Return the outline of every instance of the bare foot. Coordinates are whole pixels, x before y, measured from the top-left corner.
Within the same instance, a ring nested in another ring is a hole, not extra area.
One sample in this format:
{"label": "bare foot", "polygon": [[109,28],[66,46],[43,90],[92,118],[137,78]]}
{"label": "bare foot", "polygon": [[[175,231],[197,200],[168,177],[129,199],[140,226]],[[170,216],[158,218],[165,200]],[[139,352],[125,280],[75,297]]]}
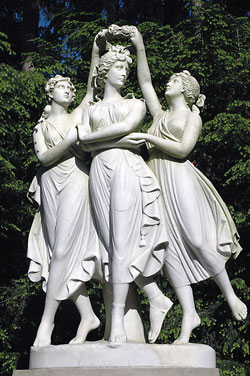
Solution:
{"label": "bare foot", "polygon": [[150,322],[151,326],[149,331],[148,336],[149,343],[154,343],[156,340],[160,332],[162,325],[164,319],[167,313],[172,306],[173,305],[172,301],[168,298],[161,294],[155,298],[150,301]]}
{"label": "bare foot", "polygon": [[99,319],[94,315],[94,316],[86,320],[87,319],[82,319],[78,327],[77,333],[75,337],[68,343],[70,344],[80,344],[84,343],[89,332],[99,327],[100,323]]}
{"label": "bare foot", "polygon": [[233,301],[228,302],[229,305],[236,320],[242,320],[246,319],[247,315],[247,308],[245,304],[235,295],[234,299],[231,300]]}
{"label": "bare foot", "polygon": [[127,339],[126,334],[124,328],[124,309],[125,305],[123,305],[113,304],[112,310],[111,321],[111,331],[110,335],[109,342],[123,342],[121,343],[127,342]]}
{"label": "bare foot", "polygon": [[54,327],[54,323],[47,322],[43,321],[41,321],[41,322],[38,329],[35,341],[34,340],[33,346],[38,347],[42,347],[47,346],[51,344],[51,337]]}
{"label": "bare foot", "polygon": [[189,343],[189,341],[192,330],[199,326],[201,321],[200,322],[200,318],[196,312],[192,314],[184,314],[183,316],[181,330],[180,336],[172,343],[175,345],[181,345]]}
{"label": "bare foot", "polygon": [[109,340],[109,342],[118,342],[123,343],[127,342],[127,338],[125,332],[118,332],[116,333],[111,333]]}

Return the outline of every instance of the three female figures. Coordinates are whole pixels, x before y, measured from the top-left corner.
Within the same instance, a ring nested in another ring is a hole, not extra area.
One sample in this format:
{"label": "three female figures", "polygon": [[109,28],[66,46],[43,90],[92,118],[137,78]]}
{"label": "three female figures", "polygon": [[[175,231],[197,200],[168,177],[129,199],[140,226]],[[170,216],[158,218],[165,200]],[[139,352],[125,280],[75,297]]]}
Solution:
{"label": "three female figures", "polygon": [[[70,115],[66,114],[67,106],[63,104],[67,98],[58,98],[56,85],[52,93],[52,110],[47,120],[42,121],[34,137],[35,148],[39,159],[49,158],[48,169],[44,176],[49,175],[49,184],[41,178],[41,188],[47,192],[42,197],[45,203],[40,214],[46,216],[46,210],[59,215],[67,205],[69,192],[61,200],[56,199],[55,207],[50,211],[50,205],[58,195],[58,188],[50,174],[65,162],[73,158],[73,165],[80,165],[75,153],[80,151],[75,144],[78,135],[84,150],[92,151],[93,160],[91,167],[89,184],[95,225],[102,244],[100,248],[84,246],[76,251],[74,260],[80,265],[80,274],[72,279],[84,287],[83,282],[89,279],[95,268],[99,271],[98,258],[102,263],[102,270],[105,280],[113,284],[113,299],[110,342],[126,342],[123,318],[129,283],[135,281],[149,298],[151,327],[148,340],[153,343],[159,334],[163,320],[172,303],[158,288],[152,278],[163,266],[169,280],[174,287],[183,309],[183,317],[181,333],[176,343],[187,343],[193,328],[199,325],[200,319],[196,312],[190,285],[211,276],[220,287],[237,319],[243,319],[246,315],[246,307],[235,295],[224,267],[225,261],[231,253],[237,253],[240,249],[237,243],[237,233],[229,213],[211,183],[186,160],[197,140],[201,127],[200,117],[192,108],[199,94],[199,86],[196,80],[186,71],[171,78],[167,86],[166,95],[169,105],[169,111],[163,112],[153,89],[142,39],[135,28],[131,40],[137,49],[138,77],[143,94],[154,121],[148,134],[130,133],[138,130],[145,114],[145,104],[133,97],[121,97],[120,90],[126,81],[131,60],[128,51],[120,46],[110,46],[110,50],[100,58],[96,83],[104,90],[103,99],[88,106],[84,112],[83,121],[73,121],[84,125],[71,128],[65,136],[65,131],[73,124],[66,121]],[[35,345],[47,343],[58,301],[74,295],[68,284],[61,284],[67,287],[68,295],[53,295],[52,281],[59,275],[60,263],[71,257],[72,248],[66,250],[54,230],[50,250],[50,267],[44,317],[39,328]],[[148,168],[138,153],[138,145],[146,141],[150,143],[151,154]],[[77,340],[83,342],[92,325],[86,325],[82,319]],[[89,302],[85,291],[79,294],[80,286],[75,301],[85,301],[78,309],[84,311]],[[56,216],[56,228],[60,229],[60,221],[66,221],[67,213],[58,221]],[[83,270],[87,270],[92,265],[88,275],[80,276]],[[71,239],[72,235],[64,232],[64,222],[60,230]],[[55,134],[56,142],[51,135],[46,138],[49,131]],[[87,193],[86,182],[80,188]],[[46,322],[46,304],[48,308],[49,318]],[[159,181],[159,185],[150,169],[154,171]],[[49,235],[46,234],[45,242],[49,242]],[[58,132],[62,124],[64,133]],[[98,323],[91,312],[94,324]],[[73,201],[72,206],[76,209],[77,204]],[[86,205],[83,209],[90,215]],[[74,265],[70,272],[75,272]],[[51,190],[50,184],[57,192]],[[96,233],[91,239],[96,239]]]}

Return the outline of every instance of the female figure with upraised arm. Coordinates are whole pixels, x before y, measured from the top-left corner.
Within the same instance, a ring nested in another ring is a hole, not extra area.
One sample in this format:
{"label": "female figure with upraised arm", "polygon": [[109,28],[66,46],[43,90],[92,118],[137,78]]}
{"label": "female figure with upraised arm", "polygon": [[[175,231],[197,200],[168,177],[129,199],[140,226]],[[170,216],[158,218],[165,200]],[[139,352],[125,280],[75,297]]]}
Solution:
{"label": "female figure with upraised arm", "polygon": [[113,297],[110,342],[126,342],[126,336],[124,325],[124,309],[130,282],[134,281],[141,287],[149,299],[151,328],[149,334],[149,341],[154,342],[159,334],[164,317],[173,303],[162,294],[151,277],[161,269],[167,240],[165,235],[161,228],[158,204],[158,199],[160,192],[156,179],[139,154],[138,149],[139,142],[123,143],[121,138],[131,132],[139,129],[146,111],[144,102],[131,95],[122,98],[120,91],[127,79],[131,60],[129,52],[123,46],[109,46],[109,51],[101,57],[96,75],[97,86],[104,89],[103,99],[90,105],[83,118],[84,128],[88,123],[90,135],[81,137],[82,144],[88,146],[92,151],[93,158],[90,173],[90,196],[97,228],[101,240],[105,247],[102,259],[105,277],[113,285]]}
{"label": "female figure with upraised arm", "polygon": [[211,183],[187,158],[197,142],[202,127],[202,123],[199,113],[198,107],[203,105],[205,98],[200,92],[200,88],[197,81],[187,70],[173,75],[167,84],[165,94],[169,107],[168,111],[163,111],[152,84],[151,78],[142,37],[136,29],[131,39],[137,51],[137,66],[139,83],[148,108],[153,118],[153,122],[147,134],[138,133],[128,136],[133,141],[139,141],[144,140],[148,143],[150,156],[148,164],[157,177],[162,191],[161,200],[161,216],[164,220],[169,237],[169,245],[167,250],[164,269],[169,280],[173,286],[183,309],[183,315],[181,333],[175,344],[183,344],[188,343],[192,330],[200,324],[200,319],[195,308],[191,284],[212,277],[221,290],[227,301],[235,318],[239,320],[246,319],[247,309],[245,305],[235,294],[225,269],[225,263],[230,256],[237,257],[241,249],[238,241],[239,237],[228,209]]}
{"label": "female figure with upraised arm", "polygon": [[35,152],[42,166],[32,184],[29,193],[30,198],[38,205],[39,209],[35,216],[29,237],[27,257],[31,259],[28,275],[32,281],[44,280],[43,288],[46,292],[45,308],[35,341],[33,346],[45,346],[51,344],[51,336],[54,326],[54,318],[58,307],[61,301],[70,298],[76,305],[82,318],[76,336],[70,343],[83,343],[88,333],[99,326],[99,320],[94,313],[88,296],[84,282],[90,280],[94,276],[101,281],[102,275],[100,264],[99,241],[92,221],[88,193],[88,171],[83,150],[76,143],[78,137],[77,126],[81,121],[83,111],[93,97],[91,83],[93,67],[99,61],[98,47],[94,44],[87,94],[81,103],[72,113],[68,114],[68,108],[75,96],[75,89],[69,78],[58,75],[48,81],[45,90],[52,105],[46,106],[41,118],[35,127],[33,136]]}

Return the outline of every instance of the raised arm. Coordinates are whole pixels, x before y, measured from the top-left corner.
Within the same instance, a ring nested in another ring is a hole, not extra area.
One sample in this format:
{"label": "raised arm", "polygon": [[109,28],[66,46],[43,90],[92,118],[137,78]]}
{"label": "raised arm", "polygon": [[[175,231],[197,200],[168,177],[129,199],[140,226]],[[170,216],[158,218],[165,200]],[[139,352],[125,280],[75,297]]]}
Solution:
{"label": "raised arm", "polygon": [[133,106],[130,111],[128,116],[121,122],[117,123],[114,123],[107,127],[99,130],[95,132],[83,137],[79,136],[81,141],[84,143],[91,143],[104,141],[124,136],[134,131],[138,130],[139,127],[145,115],[146,111],[145,105],[142,101],[138,100],[134,100]]}
{"label": "raised arm", "polygon": [[47,167],[57,162],[62,156],[69,147],[77,141],[77,131],[76,126],[72,127],[68,132],[64,140],[63,140],[56,145],[49,149],[47,147],[44,140],[44,136],[41,128],[41,124],[37,124],[34,129],[33,136],[33,141],[36,155],[38,159],[42,166]]}
{"label": "raised arm", "polygon": [[161,110],[162,112],[161,105],[152,84],[151,76],[148,64],[144,45],[142,36],[139,31],[135,27],[135,31],[131,39],[132,43],[136,49],[137,53],[137,72],[139,84],[142,91],[143,96],[146,101],[147,106],[152,116],[155,117]]}
{"label": "raised arm", "polygon": [[93,93],[94,89],[93,84],[93,73],[95,66],[98,66],[99,62],[99,49],[96,43],[96,37],[93,44],[91,62],[88,79],[87,90],[86,94],[83,99],[79,105],[72,113],[72,115],[77,116],[79,120],[78,121],[79,124],[83,111],[86,107],[89,101],[93,101]]}

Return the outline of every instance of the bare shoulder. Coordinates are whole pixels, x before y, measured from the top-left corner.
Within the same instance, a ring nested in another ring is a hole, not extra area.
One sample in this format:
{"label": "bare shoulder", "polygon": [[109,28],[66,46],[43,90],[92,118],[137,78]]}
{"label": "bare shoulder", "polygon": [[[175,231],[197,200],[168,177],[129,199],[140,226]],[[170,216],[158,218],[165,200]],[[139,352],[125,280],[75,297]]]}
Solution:
{"label": "bare shoulder", "polygon": [[146,105],[144,99],[139,99],[135,98],[131,100],[133,105],[133,108],[137,110],[146,111]]}
{"label": "bare shoulder", "polygon": [[153,122],[157,121],[164,115],[169,111],[164,111],[160,105],[159,107],[155,112],[154,116],[153,117]]}
{"label": "bare shoulder", "polygon": [[33,142],[35,150],[35,152],[38,156],[38,154],[42,149],[43,151],[44,145],[44,137],[42,125],[42,121],[40,122],[39,120],[39,122],[33,129]]}
{"label": "bare shoulder", "polygon": [[199,114],[195,112],[190,111],[190,112],[187,118],[188,123],[192,124],[192,125],[197,127],[200,128],[202,127],[202,120]]}
{"label": "bare shoulder", "polygon": [[79,108],[78,108],[71,112],[72,113],[67,114],[67,123],[80,123],[81,121],[82,115],[83,113],[83,109]]}
{"label": "bare shoulder", "polygon": [[68,115],[68,120],[69,118],[71,122],[76,123],[81,123],[82,117],[84,112],[88,109],[90,105],[90,101],[84,101],[70,113]]}

